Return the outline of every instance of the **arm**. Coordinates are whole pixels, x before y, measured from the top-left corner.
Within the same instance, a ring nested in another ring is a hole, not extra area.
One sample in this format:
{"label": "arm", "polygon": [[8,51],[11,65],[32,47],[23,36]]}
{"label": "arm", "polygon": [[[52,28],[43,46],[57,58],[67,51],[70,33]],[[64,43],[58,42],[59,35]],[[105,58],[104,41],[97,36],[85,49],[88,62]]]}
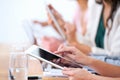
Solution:
{"label": "arm", "polygon": [[70,80],[72,79],[73,80],[120,80],[120,78],[119,78],[105,77],[92,74],[87,71],[83,69],[77,68],[64,68],[63,70],[63,74],[67,75],[67,77],[68,75]]}
{"label": "arm", "polygon": [[[81,43],[76,40],[76,41],[71,42],[70,44],[73,46],[74,46],[80,50],[87,55],[90,55],[91,52],[93,55],[101,55],[114,56],[119,56],[120,54],[119,55],[120,51],[119,52],[120,49],[117,48],[119,48],[119,44],[118,44],[114,43],[113,46],[111,49],[113,50],[109,51],[101,48],[88,46],[89,45],[83,44]],[[115,44],[117,45],[115,46],[114,44]],[[86,43],[87,43],[87,42],[86,41]]]}
{"label": "arm", "polygon": [[101,76],[93,75],[94,80],[120,80],[120,78],[118,78],[106,77]]}
{"label": "arm", "polygon": [[36,20],[32,21],[36,24],[39,24],[43,26],[44,27],[49,25],[47,21],[45,22],[41,22]]}
{"label": "arm", "polygon": [[87,45],[80,43],[76,40],[76,41],[69,43],[73,46],[74,46],[84,53],[84,54],[89,55],[90,55],[91,49],[91,47]]}
{"label": "arm", "polygon": [[63,53],[64,55],[64,57],[69,58],[69,59],[81,64],[88,66],[92,68],[98,72],[100,74],[104,76],[115,77],[120,77],[120,66],[116,66],[103,62],[99,60],[97,60],[89,56],[87,56],[79,50],[77,48],[68,46],[60,46],[57,53]]}
{"label": "arm", "polygon": [[78,41],[76,35],[76,26],[74,24],[66,23],[64,27],[66,32],[67,40],[69,44],[70,45],[74,46],[86,54],[89,55],[90,51],[91,53],[91,48],[88,46],[84,44],[82,44],[79,42]]}
{"label": "arm", "polygon": [[[81,42],[78,41],[76,34],[76,26],[72,24],[68,23],[66,23],[64,27],[65,27],[66,34],[68,43],[69,43],[69,45],[75,46],[77,48],[87,55],[89,55],[89,53],[97,53],[100,55],[101,55],[102,52],[103,54],[102,55],[106,53],[107,51],[105,53],[105,50],[100,48],[88,46],[90,45],[88,44],[92,42],[90,41],[89,37],[85,36],[81,37],[80,40]],[[79,36],[80,36],[80,35],[79,34]],[[98,52],[99,52],[99,53],[98,53]]]}
{"label": "arm", "polygon": [[120,66],[116,66],[103,62],[99,60],[94,59],[89,57],[91,59],[89,60],[90,62],[91,63],[86,65],[92,68],[98,72],[100,74],[104,76],[115,77],[120,77]]}

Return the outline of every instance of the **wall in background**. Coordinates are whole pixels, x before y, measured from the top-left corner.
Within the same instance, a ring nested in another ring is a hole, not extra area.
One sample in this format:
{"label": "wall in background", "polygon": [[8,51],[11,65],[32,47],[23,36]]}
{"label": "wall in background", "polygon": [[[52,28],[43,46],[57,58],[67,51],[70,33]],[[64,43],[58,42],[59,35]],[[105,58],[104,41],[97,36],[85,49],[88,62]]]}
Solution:
{"label": "wall in background", "polygon": [[[45,0],[0,0],[0,43],[9,43],[20,42],[24,42],[29,41],[29,40],[23,28],[22,27],[22,22],[25,20],[35,20],[35,19],[43,21],[47,20],[47,19],[44,3],[43,1]],[[55,8],[62,14],[65,20],[71,21],[72,16],[70,15],[73,15],[75,6],[74,3],[75,5],[74,1],[66,0],[46,0],[51,3],[52,3]]]}

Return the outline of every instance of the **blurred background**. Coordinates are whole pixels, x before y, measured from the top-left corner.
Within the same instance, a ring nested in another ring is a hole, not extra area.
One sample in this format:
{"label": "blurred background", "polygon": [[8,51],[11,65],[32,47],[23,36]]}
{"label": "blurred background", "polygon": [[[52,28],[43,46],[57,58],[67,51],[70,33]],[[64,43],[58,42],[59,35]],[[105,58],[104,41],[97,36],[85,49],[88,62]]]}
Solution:
{"label": "blurred background", "polygon": [[[29,42],[30,40],[29,36],[27,35],[26,31],[23,27],[25,22],[30,22],[34,20],[46,21],[47,19],[46,11],[45,6],[45,2],[48,3],[52,4],[55,9],[58,10],[66,21],[70,21],[71,22],[74,12],[76,6],[75,5],[75,0],[0,0],[0,43],[22,43]],[[54,32],[52,31],[47,29],[48,34],[50,31],[50,34],[55,34],[51,32]]]}
{"label": "blurred background", "polygon": [[[0,72],[0,77],[5,76],[5,79],[2,80],[8,80],[8,75],[9,57],[9,53],[10,55],[9,49],[11,49],[11,45],[13,48],[15,44],[15,47],[26,47],[27,49],[28,45],[30,48],[29,44],[32,45],[34,41],[34,38],[35,36],[38,37],[42,35],[53,36],[60,36],[55,33],[54,29],[50,29],[53,27],[47,27],[44,29],[39,26],[41,25],[37,25],[33,24],[34,19],[35,20],[42,21],[47,21],[47,15],[45,7],[46,3],[48,3],[52,4],[55,9],[63,16],[64,20],[72,22],[73,19],[72,18],[75,10],[76,4],[75,0],[0,0]],[[34,75],[34,72],[36,72],[40,73],[39,68],[40,64],[37,68],[32,69]],[[36,63],[39,64],[36,61],[31,61],[31,63],[35,62],[36,65]],[[40,39],[41,38],[37,39],[40,40]],[[31,29],[32,26],[32,31]],[[4,65],[3,63],[4,60]],[[30,68],[32,67],[31,65]],[[33,66],[34,68],[34,65]],[[35,69],[37,70],[34,70]]]}

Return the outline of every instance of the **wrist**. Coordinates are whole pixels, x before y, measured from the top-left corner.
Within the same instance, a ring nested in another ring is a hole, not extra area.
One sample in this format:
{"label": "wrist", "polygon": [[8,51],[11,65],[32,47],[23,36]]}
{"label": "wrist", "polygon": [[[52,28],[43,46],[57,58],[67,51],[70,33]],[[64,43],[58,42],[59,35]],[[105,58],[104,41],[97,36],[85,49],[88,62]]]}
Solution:
{"label": "wrist", "polygon": [[69,42],[71,45],[76,47],[78,43],[79,42],[75,39],[71,40]]}
{"label": "wrist", "polygon": [[[91,75],[90,75],[88,80],[114,80],[115,78],[106,77],[100,76],[93,74]],[[115,79],[117,80],[117,78]],[[118,78],[118,80],[119,80],[119,79]]]}
{"label": "wrist", "polygon": [[100,80],[100,79],[97,75],[93,74],[92,74],[88,77],[89,79],[90,80]]}
{"label": "wrist", "polygon": [[93,64],[97,61],[95,59],[90,57],[91,56],[87,56],[86,63],[85,65],[88,66],[93,66]]}
{"label": "wrist", "polygon": [[74,44],[78,43],[77,39],[75,34],[66,34],[71,36],[67,36],[67,39],[70,44]]}

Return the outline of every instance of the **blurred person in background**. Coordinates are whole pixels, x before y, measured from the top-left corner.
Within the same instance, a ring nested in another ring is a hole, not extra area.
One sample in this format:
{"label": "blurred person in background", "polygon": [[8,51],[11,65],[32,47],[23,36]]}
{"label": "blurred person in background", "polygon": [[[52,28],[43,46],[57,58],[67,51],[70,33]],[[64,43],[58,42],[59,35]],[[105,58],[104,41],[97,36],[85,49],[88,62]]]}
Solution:
{"label": "blurred person in background", "polygon": [[[99,55],[94,57],[103,61],[105,61],[112,64],[119,65],[120,65],[120,62],[118,58],[115,57],[118,57],[120,54],[120,48],[119,50],[120,45],[119,40],[120,36],[119,31],[120,33],[119,20],[119,12],[118,7],[119,9],[120,1],[118,0],[113,0],[115,1],[109,0],[104,0],[106,1],[100,0],[88,0],[88,19],[86,28],[85,32],[86,31],[83,37],[80,37],[82,35],[79,33],[77,33],[79,35],[77,36],[76,36],[77,29],[76,25],[69,23],[65,22],[63,27],[62,28],[67,37],[68,44],[74,46],[80,50],[87,55]],[[77,37],[78,38],[79,36],[80,39],[78,41]],[[58,14],[57,11],[54,15]],[[79,26],[78,28],[80,28]],[[58,16],[57,17],[58,19]]]}
{"label": "blurred person in background", "polygon": [[[99,14],[101,14],[99,19],[104,21],[105,22],[101,22],[102,26],[103,25],[102,27],[104,27],[106,31],[105,36],[105,44],[109,45],[108,46],[107,48],[109,48],[114,51],[111,53],[107,53],[112,57],[116,57],[120,58],[120,54],[119,50],[120,46],[119,41],[120,43],[119,38],[120,38],[119,33],[120,27],[118,26],[120,26],[119,22],[120,16],[120,1],[118,0],[96,0],[99,1],[99,9],[100,8],[102,9],[100,6],[102,5],[103,5],[103,9],[102,12]],[[120,77],[120,66],[116,66],[100,61],[89,56],[85,56],[86,52],[78,48],[78,49],[74,47],[70,47],[69,45],[69,47],[61,46],[56,53],[60,53],[64,54],[64,57],[68,58],[80,64],[82,64],[89,67],[93,68],[93,69],[98,72],[97,73],[103,76],[107,76],[110,77],[112,78],[105,78],[106,77],[101,78],[103,77],[100,78],[99,76],[98,80],[99,80],[99,78],[101,79],[116,80],[114,79],[119,80],[119,78],[113,78],[112,77],[116,77]],[[82,79],[86,79],[90,80],[86,77],[81,77],[77,75],[78,73],[78,71],[85,73],[87,75],[88,73],[90,78],[90,73],[89,73],[85,71],[85,72],[80,69],[66,69],[62,72],[65,74],[71,77],[76,80],[78,80],[82,78]],[[92,9],[98,8],[94,6],[94,8]],[[103,15],[103,19],[101,18]],[[100,40],[103,38],[98,39]],[[84,49],[86,49],[85,46]],[[97,51],[96,54],[98,53]],[[98,29],[100,29],[99,27]],[[103,52],[102,54],[104,54]],[[97,78],[95,79],[97,80]],[[95,17],[95,14],[94,15]],[[82,73],[81,74],[82,76]],[[91,76],[92,78],[92,75]]]}
{"label": "blurred person in background", "polygon": [[[75,29],[74,31],[74,35],[77,35],[77,33],[80,37],[80,35],[83,36],[85,35],[87,29],[86,29],[88,14],[88,8],[87,3],[88,5],[88,0],[76,0],[77,4],[76,11],[73,18],[73,23],[76,27],[78,29],[76,29],[73,27],[70,28]],[[42,46],[47,49],[53,52],[56,51],[60,44],[64,42],[62,39],[58,39],[54,37],[48,37],[46,36],[42,38],[42,44],[43,44]],[[47,6],[52,10],[53,10],[54,16],[58,19],[56,20],[60,23],[59,24],[61,27],[65,35],[64,27],[65,23],[66,23],[63,19],[61,15],[52,7],[52,5]],[[46,22],[42,22],[34,20],[35,25],[36,24],[39,24],[43,26],[44,27],[48,25],[51,25],[51,23],[53,27],[59,34],[59,32],[56,27],[54,23],[49,14],[48,15],[48,21]]]}
{"label": "blurred person in background", "polygon": [[[76,47],[87,55],[93,54],[98,55],[105,55],[113,57],[116,57],[120,55],[120,48],[119,50],[120,44],[120,30],[119,13],[119,9],[120,1],[118,0],[91,0],[87,1],[89,2],[93,1],[91,2],[93,3],[89,4],[89,12],[88,10],[89,15],[87,27],[87,31],[83,40],[83,42],[78,42],[77,38],[73,37],[76,35],[74,35],[75,29],[70,28],[75,26],[69,23],[65,24],[65,29],[67,37],[68,35],[68,40],[70,43],[72,45]],[[82,38],[81,39],[82,41]]]}

